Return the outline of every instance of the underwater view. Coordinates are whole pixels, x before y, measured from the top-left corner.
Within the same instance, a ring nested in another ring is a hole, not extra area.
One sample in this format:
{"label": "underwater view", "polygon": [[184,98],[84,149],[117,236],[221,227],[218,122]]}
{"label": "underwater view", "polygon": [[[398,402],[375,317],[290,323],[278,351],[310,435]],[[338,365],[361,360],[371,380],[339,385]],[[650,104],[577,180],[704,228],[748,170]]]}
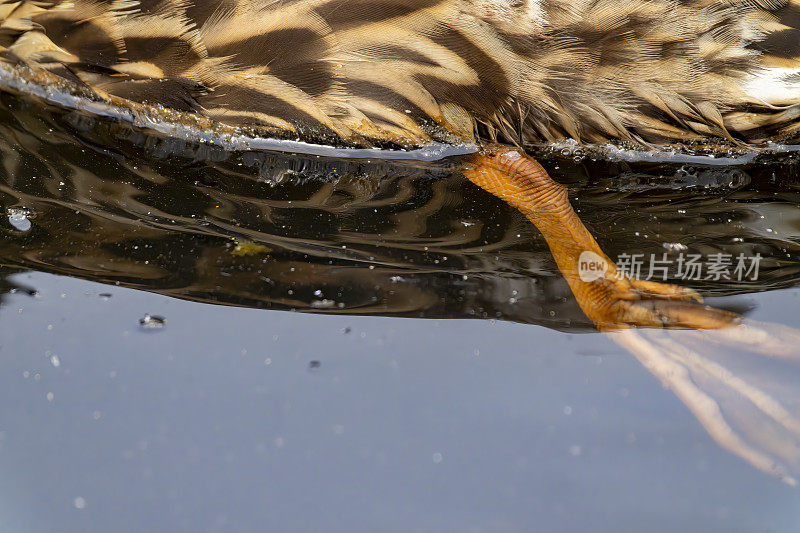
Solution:
{"label": "underwater view", "polygon": [[[712,160],[704,156],[651,158],[624,151],[610,158],[568,145],[541,149],[537,156],[555,180],[567,186],[574,208],[607,255],[663,280],[699,291],[708,305],[744,315],[745,323],[728,336],[712,331],[633,329],[600,333],[579,307],[540,233],[521,213],[466,180],[457,156],[434,161],[349,159],[264,151],[235,151],[169,138],[116,122],[2,93],[0,100],[0,427],[0,528],[3,532],[164,531],[604,531],[790,532],[800,530],[800,422],[800,336],[796,331],[800,309],[800,156],[790,153]],[[689,257],[706,269],[688,272]]]}

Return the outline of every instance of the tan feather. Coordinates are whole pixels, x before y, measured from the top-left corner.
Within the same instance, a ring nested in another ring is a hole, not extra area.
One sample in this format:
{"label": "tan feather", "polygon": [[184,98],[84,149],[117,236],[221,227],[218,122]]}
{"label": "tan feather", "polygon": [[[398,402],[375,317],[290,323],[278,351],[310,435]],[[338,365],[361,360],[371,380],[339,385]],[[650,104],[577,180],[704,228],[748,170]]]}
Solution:
{"label": "tan feather", "polygon": [[654,144],[713,137],[736,143],[753,143],[795,135],[800,93],[800,1],[790,0],[443,0],[24,0],[0,2],[0,59],[55,73],[70,82],[83,82],[99,95],[124,97],[132,104],[154,104],[211,118],[232,125],[278,130],[314,141],[348,144],[412,146],[439,141],[489,139],[517,143],[546,142],[569,138],[589,142],[624,140]]}

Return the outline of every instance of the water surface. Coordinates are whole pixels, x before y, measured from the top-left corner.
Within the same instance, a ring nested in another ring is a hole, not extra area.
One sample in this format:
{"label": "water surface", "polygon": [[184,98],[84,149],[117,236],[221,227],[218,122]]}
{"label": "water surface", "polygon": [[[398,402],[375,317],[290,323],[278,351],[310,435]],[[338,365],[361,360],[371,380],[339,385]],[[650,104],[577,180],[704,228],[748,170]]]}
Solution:
{"label": "water surface", "polygon": [[[458,158],[434,162],[347,160],[263,152],[235,152],[163,138],[120,125],[2,95],[0,102],[0,205],[6,215],[0,222],[0,531],[82,531],[619,531],[788,532],[800,529],[800,494],[717,446],[681,402],[631,356],[594,330],[577,306],[538,232],[516,211],[470,184],[460,173]],[[800,314],[800,161],[795,155],[767,156],[736,167],[668,162],[600,161],[557,150],[539,154],[554,178],[569,185],[574,205],[607,254],[760,254],[759,279],[680,281],[701,291],[713,304],[746,313],[748,317],[797,327]],[[147,315],[165,317],[163,327],[143,328],[138,321]]]}

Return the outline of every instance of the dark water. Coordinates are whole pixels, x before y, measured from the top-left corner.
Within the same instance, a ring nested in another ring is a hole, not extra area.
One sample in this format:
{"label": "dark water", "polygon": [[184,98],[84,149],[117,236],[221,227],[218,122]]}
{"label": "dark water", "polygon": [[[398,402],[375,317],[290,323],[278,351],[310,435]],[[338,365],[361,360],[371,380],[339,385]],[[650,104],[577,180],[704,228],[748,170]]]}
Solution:
{"label": "dark water", "polygon": [[[0,99],[0,208],[0,476],[0,531],[703,531],[800,531],[800,493],[718,447],[682,404],[632,357],[592,329],[561,278],[542,237],[518,212],[473,186],[460,173],[458,159],[434,163],[350,161],[266,153],[236,153],[167,139],[3,95]],[[744,166],[609,162],[548,151],[539,155],[554,178],[570,186],[574,205],[609,257],[633,253],[760,254],[759,279],[679,281],[700,291],[712,303],[756,318],[798,327],[800,310],[800,158],[792,155],[766,157]],[[138,323],[147,314],[166,318],[165,322]]]}

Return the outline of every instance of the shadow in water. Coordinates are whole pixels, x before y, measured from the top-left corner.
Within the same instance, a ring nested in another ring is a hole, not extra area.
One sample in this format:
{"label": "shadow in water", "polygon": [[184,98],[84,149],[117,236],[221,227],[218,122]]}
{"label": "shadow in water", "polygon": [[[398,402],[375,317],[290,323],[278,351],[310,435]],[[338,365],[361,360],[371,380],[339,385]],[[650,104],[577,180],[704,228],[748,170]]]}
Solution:
{"label": "shadow in water", "polygon": [[[7,280],[10,273],[31,270],[67,275],[210,303],[308,312],[440,318],[502,319],[576,332],[594,330],[561,277],[544,240],[520,213],[465,180],[458,159],[432,163],[328,159],[271,153],[235,152],[158,137],[129,127],[3,95],[0,99],[0,207],[0,292],[24,289]],[[693,287],[720,306],[745,314],[750,304],[739,295],[791,287],[800,282],[800,157],[786,155],[735,167],[663,162],[610,162],[558,151],[537,154],[553,178],[569,186],[574,207],[610,258],[627,253],[670,258],[669,281]],[[611,334],[681,398],[720,444],[764,470],[788,477],[800,467],[799,388],[782,382],[800,367],[793,330],[747,324],[733,333],[632,331]],[[698,254],[705,257],[718,253],[761,257],[757,279],[678,279],[678,255]],[[777,355],[790,346],[783,358],[748,359],[733,371],[728,368],[731,344],[747,352]],[[757,384],[737,376],[758,374]],[[790,370],[773,366],[790,363]]]}

